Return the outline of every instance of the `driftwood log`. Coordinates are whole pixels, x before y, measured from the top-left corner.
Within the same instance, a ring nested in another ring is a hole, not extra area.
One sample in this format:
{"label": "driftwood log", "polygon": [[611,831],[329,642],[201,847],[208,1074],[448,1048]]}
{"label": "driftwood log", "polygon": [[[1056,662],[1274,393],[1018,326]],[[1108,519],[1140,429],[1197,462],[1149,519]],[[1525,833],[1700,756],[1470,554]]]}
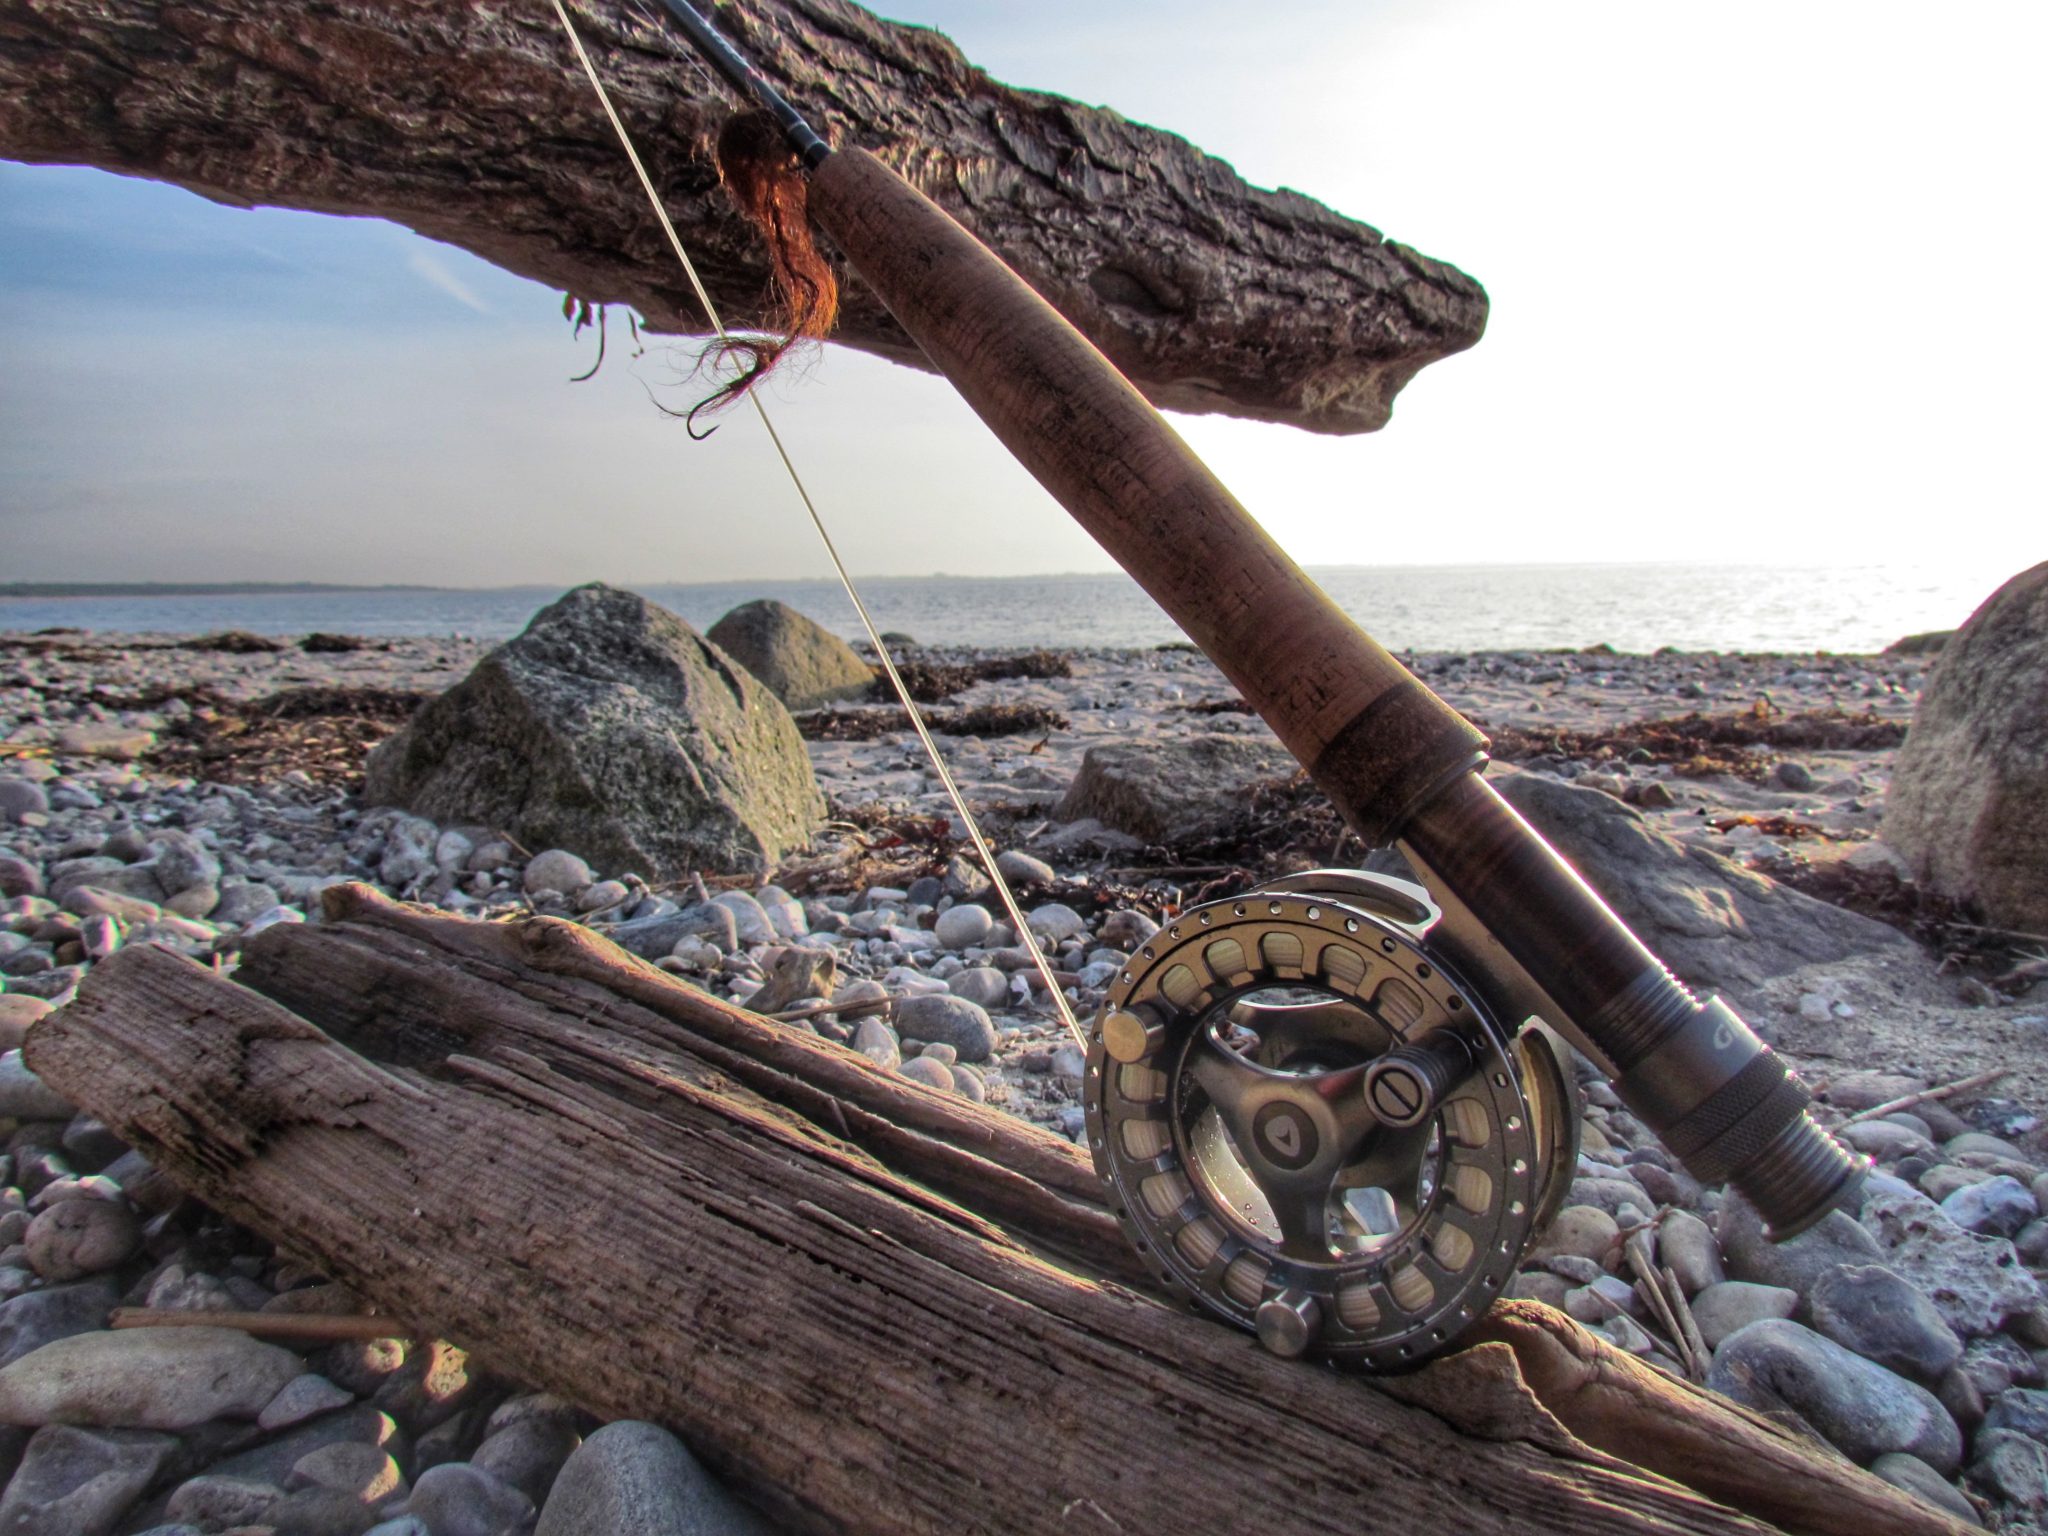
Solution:
{"label": "driftwood log", "polygon": [[[384,217],[593,302],[629,305],[658,329],[701,332],[704,322],[546,0],[511,5],[345,0],[322,4],[244,0],[0,0],[0,156],[37,163],[80,163],[176,183],[220,201]],[[938,32],[887,22],[842,0],[732,0],[716,16],[771,80],[840,140],[872,148],[984,238],[1165,408],[1243,415],[1341,434],[1383,426],[1395,394],[1422,366],[1479,340],[1487,300],[1474,281],[1296,193],[1260,191],[1179,138],[1094,107],[993,82]],[[759,239],[728,208],[707,151],[733,100],[674,34],[622,0],[576,0],[579,25],[728,323],[757,324],[768,279]],[[850,285],[839,340],[920,367],[921,355],[871,293]]]}
{"label": "driftwood log", "polygon": [[1648,1369],[1543,1307],[1503,1302],[1475,1345],[1412,1376],[1379,1383],[1266,1356],[1250,1339],[1157,1302],[1120,1249],[1079,1150],[1004,1115],[890,1076],[843,1048],[716,1001],[562,921],[484,925],[407,910],[360,887],[331,892],[327,926],[273,930],[252,943],[237,982],[164,951],[138,947],[96,967],[72,1005],[36,1025],[26,1046],[31,1066],[209,1203],[346,1281],[405,1326],[460,1342],[507,1372],[608,1414],[667,1422],[720,1471],[797,1529],[848,1532],[1159,1530],[1574,1532],[1960,1533],[1964,1527],[1771,1424]]}

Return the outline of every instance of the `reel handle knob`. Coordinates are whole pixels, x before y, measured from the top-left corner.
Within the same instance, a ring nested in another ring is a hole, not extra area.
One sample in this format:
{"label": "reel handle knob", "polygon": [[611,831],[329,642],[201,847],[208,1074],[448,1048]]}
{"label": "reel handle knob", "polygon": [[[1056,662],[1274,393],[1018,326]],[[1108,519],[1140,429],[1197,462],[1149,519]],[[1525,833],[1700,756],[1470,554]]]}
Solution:
{"label": "reel handle knob", "polygon": [[1105,1051],[1112,1059],[1125,1064],[1137,1062],[1159,1049],[1165,1040],[1166,1026],[1153,1010],[1141,1005],[1135,1008],[1112,1011],[1102,1022],[1101,1035]]}
{"label": "reel handle knob", "polygon": [[1417,1041],[1394,1049],[1372,1064],[1364,1076],[1361,1087],[1368,1107],[1383,1125],[1400,1129],[1415,1127],[1430,1117],[1444,1097],[1472,1070],[1475,1060],[1472,1049],[1456,1030],[1443,1027]]}
{"label": "reel handle knob", "polygon": [[1256,1312],[1256,1330],[1259,1341],[1269,1352],[1284,1358],[1297,1358],[1305,1353],[1320,1333],[1323,1319],[1321,1305],[1305,1291],[1289,1289],[1265,1300]]}

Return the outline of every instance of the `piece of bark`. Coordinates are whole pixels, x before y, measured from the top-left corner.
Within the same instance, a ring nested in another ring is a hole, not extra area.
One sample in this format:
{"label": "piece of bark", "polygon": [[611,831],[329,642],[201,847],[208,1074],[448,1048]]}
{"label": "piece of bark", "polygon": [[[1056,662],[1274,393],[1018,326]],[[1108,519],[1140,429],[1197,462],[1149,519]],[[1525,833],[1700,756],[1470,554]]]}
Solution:
{"label": "piece of bark", "polygon": [[[449,1057],[445,1081],[370,1065],[269,1000],[176,956],[143,945],[96,966],[72,1005],[39,1023],[28,1043],[30,1066],[229,1216],[273,1237],[424,1330],[484,1353],[506,1372],[610,1416],[646,1417],[674,1426],[708,1463],[804,1530],[853,1532],[1207,1530],[1256,1523],[1268,1533],[1355,1532],[1364,1517],[1391,1530],[1758,1533],[1757,1521],[1602,1455],[1462,1434],[1437,1414],[1397,1403],[1363,1379],[1273,1358],[1245,1337],[1127,1291],[1048,1266],[881,1172],[854,1179],[830,1146],[785,1133],[751,1106],[701,1091],[654,1116],[530,1060]],[[1960,1532],[1899,1494],[1863,1531]],[[1502,1355],[1477,1362],[1500,1397]],[[1815,1460],[1788,1471],[1832,1475]]]}
{"label": "piece of bark", "polygon": [[[261,4],[251,0],[0,0],[0,156],[38,163],[80,163],[176,183],[220,201],[384,217],[593,302],[630,305],[658,329],[703,332],[704,320],[549,6],[424,5],[412,0]],[[1341,434],[1379,428],[1396,393],[1422,366],[1479,340],[1487,300],[1474,281],[1296,193],[1257,190],[1180,138],[1090,106],[993,82],[938,32],[886,22],[842,0],[740,0],[717,7],[717,22],[827,135],[874,149],[991,244],[1164,408],[1234,414]],[[580,0],[577,24],[714,298],[733,325],[757,324],[768,279],[760,241],[727,206],[706,148],[734,101],[675,33],[617,0]],[[850,283],[838,339],[900,362],[926,366],[876,298]]]}

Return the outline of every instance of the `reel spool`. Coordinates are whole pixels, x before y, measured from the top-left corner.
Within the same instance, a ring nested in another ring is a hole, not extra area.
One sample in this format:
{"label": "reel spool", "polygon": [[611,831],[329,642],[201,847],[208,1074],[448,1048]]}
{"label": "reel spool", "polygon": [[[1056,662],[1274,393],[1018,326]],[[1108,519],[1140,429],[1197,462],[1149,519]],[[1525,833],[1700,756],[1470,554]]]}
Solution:
{"label": "reel spool", "polygon": [[1566,1046],[1538,1022],[1505,1029],[1498,1008],[1429,941],[1442,915],[1418,886],[1359,871],[1313,871],[1187,911],[1142,948],[1107,996],[1088,1058],[1086,1124],[1096,1167],[1127,1236],[1170,1288],[1289,1356],[1313,1353],[1383,1371],[1413,1367],[1450,1343],[1502,1293],[1531,1239],[1562,1206],[1577,1159],[1578,1125]]}

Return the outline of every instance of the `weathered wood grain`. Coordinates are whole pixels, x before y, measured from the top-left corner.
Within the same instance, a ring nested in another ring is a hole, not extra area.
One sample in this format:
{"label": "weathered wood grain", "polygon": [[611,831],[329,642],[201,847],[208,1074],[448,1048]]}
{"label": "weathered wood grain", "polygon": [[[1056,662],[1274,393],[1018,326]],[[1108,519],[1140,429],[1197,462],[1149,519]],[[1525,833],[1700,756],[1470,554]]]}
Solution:
{"label": "weathered wood grain", "polygon": [[[0,0],[0,156],[31,162],[81,163],[177,183],[220,201],[385,217],[593,302],[631,305],[659,329],[701,332],[705,323],[547,3],[422,4],[415,0],[264,4],[251,0]],[[1383,426],[1395,394],[1422,366],[1479,340],[1487,301],[1474,281],[1296,193],[1259,191],[1181,139],[1104,110],[994,82],[937,32],[890,23],[841,0],[732,0],[716,16],[770,79],[835,138],[875,149],[984,237],[1164,407],[1224,412],[1344,434]],[[768,280],[760,244],[720,193],[707,148],[733,101],[674,33],[621,0],[579,0],[579,26],[727,322],[757,323]],[[923,359],[878,301],[851,284],[839,340],[917,367]]]}

